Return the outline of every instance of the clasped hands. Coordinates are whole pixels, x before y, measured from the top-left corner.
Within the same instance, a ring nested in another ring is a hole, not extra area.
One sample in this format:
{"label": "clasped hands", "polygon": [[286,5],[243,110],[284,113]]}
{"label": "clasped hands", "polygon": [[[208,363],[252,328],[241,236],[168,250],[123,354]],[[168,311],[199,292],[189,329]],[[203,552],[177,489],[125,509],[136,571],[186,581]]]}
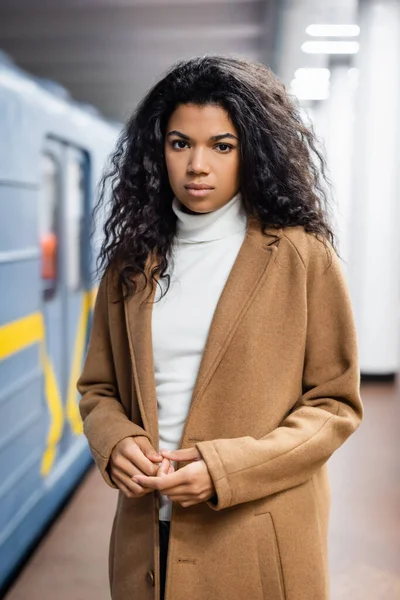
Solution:
{"label": "clasped hands", "polygon": [[[182,507],[189,507],[208,500],[216,494],[215,488],[206,465],[196,447],[172,451],[162,450],[158,453],[153,448],[150,441],[144,436],[123,438],[114,448],[111,455],[108,469],[112,480],[125,495],[130,498],[137,498],[156,490],[167,496],[169,500],[180,503]],[[176,471],[170,461],[179,462],[189,463]]]}

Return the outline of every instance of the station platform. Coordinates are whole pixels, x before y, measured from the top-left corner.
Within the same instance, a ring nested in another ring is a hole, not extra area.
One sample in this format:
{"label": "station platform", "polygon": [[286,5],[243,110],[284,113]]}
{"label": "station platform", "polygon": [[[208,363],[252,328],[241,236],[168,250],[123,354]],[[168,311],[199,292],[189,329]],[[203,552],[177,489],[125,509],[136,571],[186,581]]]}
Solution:
{"label": "station platform", "polygon": [[[330,527],[330,555],[332,600],[400,600],[400,447],[398,429],[400,421],[400,386],[392,383],[362,383],[362,394],[365,410],[364,421],[358,430],[329,460],[332,496],[332,505]],[[35,551],[6,596],[6,600],[74,600],[109,600],[107,565],[108,542],[116,501],[117,493],[104,483],[94,467],[84,479],[71,500]]]}

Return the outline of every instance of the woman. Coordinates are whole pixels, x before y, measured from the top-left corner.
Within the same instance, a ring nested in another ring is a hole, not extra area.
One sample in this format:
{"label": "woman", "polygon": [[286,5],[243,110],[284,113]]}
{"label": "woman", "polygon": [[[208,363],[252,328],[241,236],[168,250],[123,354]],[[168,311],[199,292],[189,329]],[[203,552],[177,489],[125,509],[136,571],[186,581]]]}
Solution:
{"label": "woman", "polygon": [[317,160],[322,162],[311,133],[302,123],[295,107],[267,66],[233,58],[210,56],[180,62],[148,93],[122,133],[113,160],[111,206],[100,256],[104,274],[99,288],[87,358],[78,386],[82,396],[80,407],[85,431],[96,463],[108,485],[120,489],[110,544],[110,581],[113,600],[144,599],[189,600],[326,600],[329,596],[327,545],[329,494],[326,460],[354,431],[362,420],[356,335],[348,292],[335,250]]}

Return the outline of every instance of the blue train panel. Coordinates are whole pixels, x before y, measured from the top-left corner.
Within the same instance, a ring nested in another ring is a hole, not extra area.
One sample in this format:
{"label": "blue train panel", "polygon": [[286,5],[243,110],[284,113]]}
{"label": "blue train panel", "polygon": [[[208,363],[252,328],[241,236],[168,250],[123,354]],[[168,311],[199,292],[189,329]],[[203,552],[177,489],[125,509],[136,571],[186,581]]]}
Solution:
{"label": "blue train panel", "polygon": [[57,95],[8,62],[0,62],[0,287],[2,291],[0,302],[0,588],[4,587],[24,557],[92,462],[82,430],[75,384],[80,371],[87,341],[94,289],[91,272],[93,250],[90,243],[90,216],[97,183],[107,157],[114,146],[120,128],[62,95]]}

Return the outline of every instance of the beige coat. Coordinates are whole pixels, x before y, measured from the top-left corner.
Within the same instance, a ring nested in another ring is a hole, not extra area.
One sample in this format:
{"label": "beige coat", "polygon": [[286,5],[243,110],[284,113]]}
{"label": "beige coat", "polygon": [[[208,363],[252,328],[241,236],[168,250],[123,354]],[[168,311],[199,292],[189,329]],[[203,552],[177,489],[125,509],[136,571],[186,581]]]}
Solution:
{"label": "beige coat", "polygon": [[[330,267],[325,246],[301,227],[272,230],[263,236],[254,220],[250,220],[247,234],[217,306],[203,356],[181,442],[182,449],[196,445],[208,466],[219,500],[215,506],[211,501],[189,508],[173,505],[165,600],[327,600],[329,596],[327,537],[330,497],[326,461],[360,424],[363,412],[359,391],[359,371],[356,336],[349,295],[337,256],[329,246]],[[85,432],[94,458],[106,482],[115,488],[106,471],[112,448],[126,436],[146,435],[158,450],[158,422],[151,339],[151,303],[141,302],[150,288],[127,301],[114,302],[122,297],[113,275],[107,273],[100,284],[86,363],[78,387],[83,396],[80,406]],[[139,499],[128,499],[120,492],[111,536],[109,565],[112,600],[159,600],[158,543],[158,500],[154,492]]]}

